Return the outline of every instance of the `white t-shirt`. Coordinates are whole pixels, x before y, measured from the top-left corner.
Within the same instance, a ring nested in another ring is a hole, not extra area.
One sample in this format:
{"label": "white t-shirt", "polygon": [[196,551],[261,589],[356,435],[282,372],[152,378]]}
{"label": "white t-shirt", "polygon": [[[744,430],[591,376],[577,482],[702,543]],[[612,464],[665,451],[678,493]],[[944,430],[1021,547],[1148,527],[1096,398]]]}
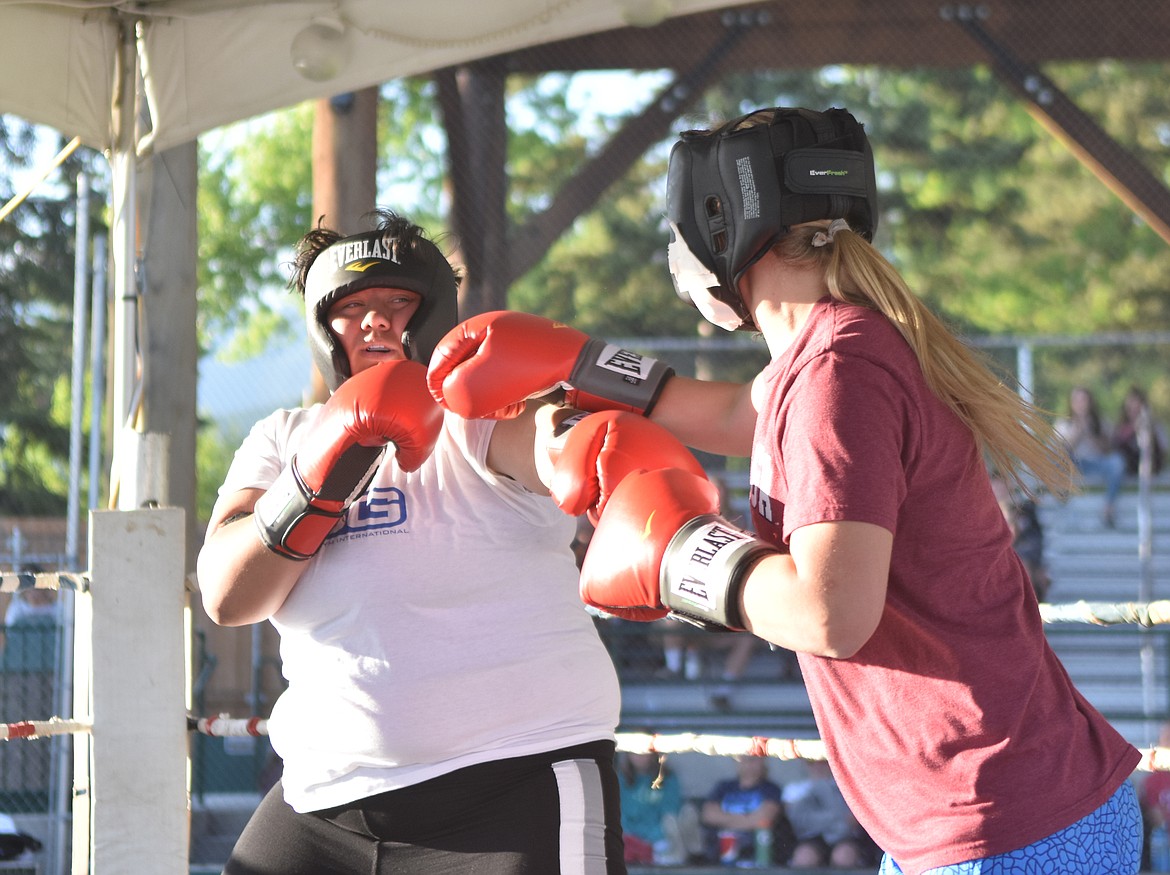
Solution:
{"label": "white t-shirt", "polygon": [[[350,508],[344,526],[330,535],[272,621],[282,637],[280,651],[288,688],[278,699],[269,722],[271,744],[284,761],[285,799],[298,811],[319,810],[423,781],[469,765],[612,738],[619,718],[620,693],[614,668],[577,593],[578,574],[569,549],[575,523],[546,497],[533,495],[512,481],[489,472],[484,461],[494,422],[448,416],[434,453],[417,472],[402,473],[390,450],[366,494]],[[280,410],[256,424],[236,454],[220,494],[271,485],[322,408]]]}

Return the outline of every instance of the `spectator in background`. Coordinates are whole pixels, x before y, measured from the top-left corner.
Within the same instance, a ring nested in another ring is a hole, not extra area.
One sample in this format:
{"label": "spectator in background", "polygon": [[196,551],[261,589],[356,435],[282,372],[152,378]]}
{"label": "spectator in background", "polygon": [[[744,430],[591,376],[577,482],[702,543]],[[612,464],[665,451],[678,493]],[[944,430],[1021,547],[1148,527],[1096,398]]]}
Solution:
{"label": "spectator in background", "polygon": [[[1139,800],[1141,807],[1145,840],[1143,850],[1143,872],[1149,868],[1149,838],[1152,830],[1158,826],[1170,826],[1170,771],[1155,770],[1146,776],[1140,786]],[[1163,748],[1170,747],[1170,721],[1161,726],[1157,746]]]}
{"label": "spectator in background", "polygon": [[991,479],[993,491],[1013,535],[1013,547],[1023,563],[1031,581],[1038,601],[1043,602],[1046,598],[1051,581],[1044,558],[1044,535],[1036,504],[1031,498],[1013,494],[1006,480],[1000,475],[993,473]]}
{"label": "spectator in background", "polygon": [[782,792],[785,814],[792,827],[796,843],[788,864],[792,869],[803,869],[822,867],[849,868],[874,865],[878,862],[874,844],[857,822],[839,790],[828,763],[822,760],[806,761],[806,774],[804,778],[784,785]]}
{"label": "spectator in background", "polygon": [[[57,590],[25,587],[14,592],[4,614],[5,635],[3,641],[3,658],[0,666],[9,671],[40,672],[52,672],[57,665],[60,616],[60,607]],[[44,689],[45,702],[40,702],[41,694],[37,694],[36,701],[26,702],[32,716],[41,719],[40,714],[45,708],[52,712],[51,689]],[[31,576],[46,570],[38,565],[29,565],[23,571]]]}
{"label": "spectator in background", "polygon": [[1089,389],[1078,385],[1070,391],[1068,402],[1068,416],[1056,422],[1056,429],[1067,445],[1070,455],[1082,475],[1102,478],[1105,491],[1105,502],[1102,512],[1102,523],[1111,529],[1116,523],[1116,503],[1125,473],[1125,461],[1121,453],[1113,448],[1111,432],[1101,416],[1095,397]]}
{"label": "spectator in background", "polygon": [[11,626],[26,623],[56,624],[58,616],[57,592],[49,589],[28,589],[15,592],[5,613],[5,625]]}
{"label": "spectator in background", "polygon": [[0,813],[0,861],[33,861],[35,852],[41,850],[42,844],[39,840],[21,830],[11,815]]}
{"label": "spectator in background", "polygon": [[701,822],[708,831],[709,858],[728,865],[754,860],[757,830],[768,829],[773,835],[773,861],[781,865],[788,859],[794,843],[791,827],[784,813],[781,786],[768,779],[767,758],[755,756],[735,757],[737,777],[718,782],[707,796],[700,813]]}
{"label": "spectator in background", "polygon": [[625,844],[625,858],[627,863],[670,865],[686,863],[687,852],[680,828],[680,815],[684,806],[680,780],[655,753],[622,753],[618,760],[621,801],[621,821]]}
{"label": "spectator in background", "polygon": [[1167,441],[1165,431],[1161,425],[1153,420],[1145,393],[1134,384],[1128,390],[1121,404],[1118,421],[1113,432],[1112,445],[1123,455],[1125,462],[1125,473],[1130,476],[1138,476],[1141,457],[1142,428],[1148,428],[1150,437],[1149,450],[1151,458],[1151,474],[1157,475],[1162,469]]}

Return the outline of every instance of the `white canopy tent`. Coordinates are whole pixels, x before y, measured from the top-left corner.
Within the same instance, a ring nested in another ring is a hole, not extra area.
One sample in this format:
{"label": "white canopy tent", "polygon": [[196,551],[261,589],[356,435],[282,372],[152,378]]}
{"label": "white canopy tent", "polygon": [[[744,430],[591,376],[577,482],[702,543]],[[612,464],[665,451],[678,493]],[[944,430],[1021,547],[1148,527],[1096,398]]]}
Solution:
{"label": "white canopy tent", "polygon": [[[113,149],[129,142],[129,132],[120,129],[133,96],[119,89],[124,69],[136,61],[141,68],[151,129],[133,140],[135,149],[162,149],[189,141],[204,131],[311,98],[323,97],[520,48],[631,25],[652,24],[669,17],[734,5],[730,0],[436,0],[413,4],[400,0],[339,0],[335,2],[250,0],[49,0],[2,0],[0,18],[6,47],[0,58],[0,109],[57,129],[96,148]],[[291,56],[297,42],[303,67],[319,52],[336,50],[337,70],[320,69],[315,81],[296,71]],[[317,40],[305,30],[316,23]]]}
{"label": "white canopy tent", "polygon": [[[111,164],[113,183],[113,357],[110,382],[116,426],[130,414],[137,370],[148,371],[131,347],[141,242],[156,237],[140,226],[138,211],[152,196],[139,188],[139,159],[192,141],[205,131],[309,99],[326,97],[524,47],[631,25],[651,25],[670,17],[734,5],[736,0],[434,0],[423,4],[391,0],[338,0],[334,2],[249,0],[0,0],[0,29],[5,37],[5,51],[0,54],[0,110],[51,127],[105,152]],[[114,429],[115,476],[124,471],[118,498],[120,507],[137,507],[146,496],[134,494],[144,450],[131,429]]]}

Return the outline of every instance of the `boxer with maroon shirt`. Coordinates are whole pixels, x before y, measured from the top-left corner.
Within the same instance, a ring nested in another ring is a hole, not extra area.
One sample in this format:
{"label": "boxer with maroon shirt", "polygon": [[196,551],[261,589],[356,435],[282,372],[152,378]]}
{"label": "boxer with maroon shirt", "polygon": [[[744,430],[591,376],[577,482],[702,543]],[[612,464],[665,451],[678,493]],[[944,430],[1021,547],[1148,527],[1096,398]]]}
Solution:
{"label": "boxer with maroon shirt", "polygon": [[[979,875],[1136,873],[1141,855],[1142,825],[1130,777],[1140,755],[1078,692],[1046,640],[1035,596],[991,487],[986,459],[1024,488],[1034,478],[1058,495],[1069,489],[1071,463],[1044,416],[1000,380],[923,305],[871,242],[878,220],[872,156],[862,127],[848,111],[775,108],[756,111],[714,130],[686,132],[672,150],[668,174],[669,263],[679,295],[724,329],[759,331],[772,359],[753,383],[754,431],[743,429],[747,416],[724,420],[695,387],[674,377],[657,389],[650,415],[701,449],[711,449],[704,428],[723,429],[726,445],[750,445],[753,534],[722,519],[715,490],[705,479],[670,468],[628,473],[610,493],[583,563],[581,591],[587,604],[642,621],[672,614],[706,625],[742,629],[797,653],[833,774],[858,821],[885,851],[882,875]],[[502,372],[484,408],[500,409],[542,385],[592,380],[578,342],[553,323],[527,326],[527,345],[545,354],[536,375],[525,373],[520,349],[494,343],[490,318],[454,333],[452,350],[474,337],[452,360],[442,344],[427,378],[440,404],[465,398],[458,385],[462,368],[482,384]],[[679,393],[689,397],[689,420],[679,425]]]}

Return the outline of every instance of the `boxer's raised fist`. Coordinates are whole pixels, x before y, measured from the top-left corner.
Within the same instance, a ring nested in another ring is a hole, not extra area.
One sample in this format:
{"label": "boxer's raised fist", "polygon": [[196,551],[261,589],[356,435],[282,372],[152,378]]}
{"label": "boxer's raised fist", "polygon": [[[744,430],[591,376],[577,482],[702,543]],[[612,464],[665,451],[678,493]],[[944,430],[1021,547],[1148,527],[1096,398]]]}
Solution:
{"label": "boxer's raised fist", "polygon": [[646,415],[674,370],[662,363],[593,338],[564,324],[535,315],[513,311],[495,311],[469,318],[447,334],[435,349],[428,373],[428,384],[436,400],[447,409],[467,418],[510,418],[519,414],[528,398],[542,396],[559,387],[566,390],[565,405],[592,411],[618,409]]}
{"label": "boxer's raised fist", "polygon": [[668,468],[628,474],[614,489],[600,517],[581,569],[580,589],[583,602],[602,611],[627,619],[646,621],[672,615],[704,627],[743,629],[739,597],[746,574],[759,559],[776,550],[720,517],[718,490],[711,482],[688,471]]}
{"label": "boxer's raised fist", "polygon": [[570,515],[588,514],[595,523],[614,488],[632,471],[670,467],[684,470],[700,477],[705,476],[702,466],[689,450],[664,428],[636,415],[620,411],[605,411],[573,416],[559,424],[548,448],[553,464],[550,493],[560,508]]}
{"label": "boxer's raised fist", "polygon": [[255,504],[254,517],[262,540],[272,551],[291,559],[304,560],[313,556],[349,506],[366,490],[389,442],[396,445],[396,460],[403,470],[416,470],[432,452],[441,430],[443,414],[426,388],[424,366],[411,360],[380,363],[349,378],[329,398],[284,471]]}

